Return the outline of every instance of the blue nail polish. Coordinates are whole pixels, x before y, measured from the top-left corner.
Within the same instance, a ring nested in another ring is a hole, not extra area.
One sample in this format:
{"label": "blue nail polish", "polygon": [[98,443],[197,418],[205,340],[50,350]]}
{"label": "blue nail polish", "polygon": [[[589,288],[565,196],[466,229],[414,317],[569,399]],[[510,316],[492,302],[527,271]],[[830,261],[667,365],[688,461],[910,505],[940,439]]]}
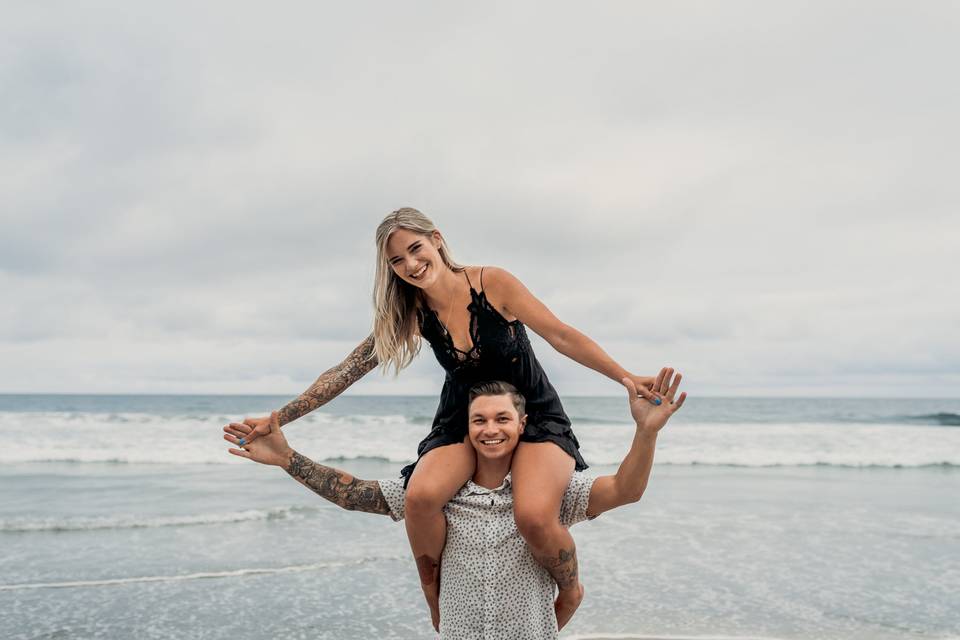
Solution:
{"label": "blue nail polish", "polygon": [[661,403],[661,399],[658,397],[657,396],[654,400],[654,404],[659,406]]}
{"label": "blue nail polish", "polygon": [[240,440],[239,438],[238,444],[242,446],[245,444],[245,440],[246,439],[242,438]]}

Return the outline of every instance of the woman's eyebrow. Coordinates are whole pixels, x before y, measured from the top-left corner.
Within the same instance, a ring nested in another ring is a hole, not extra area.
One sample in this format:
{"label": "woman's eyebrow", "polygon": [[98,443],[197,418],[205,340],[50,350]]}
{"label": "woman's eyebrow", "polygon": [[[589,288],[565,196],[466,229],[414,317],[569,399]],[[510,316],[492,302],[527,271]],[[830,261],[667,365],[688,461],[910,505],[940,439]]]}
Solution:
{"label": "woman's eyebrow", "polygon": [[[412,250],[413,247],[421,242],[421,241],[417,240],[410,244],[407,248],[408,251]],[[396,260],[400,258],[400,256],[393,256],[388,258],[389,263],[390,262],[394,262]]]}

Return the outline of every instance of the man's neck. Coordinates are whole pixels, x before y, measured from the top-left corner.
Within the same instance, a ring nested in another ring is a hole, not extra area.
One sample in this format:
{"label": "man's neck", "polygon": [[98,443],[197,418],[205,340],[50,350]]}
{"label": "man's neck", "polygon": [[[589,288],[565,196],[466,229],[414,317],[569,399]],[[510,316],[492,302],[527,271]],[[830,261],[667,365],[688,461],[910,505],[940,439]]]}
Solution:
{"label": "man's neck", "polygon": [[478,455],[476,471],[473,477],[473,482],[478,485],[490,489],[494,489],[501,486],[506,476],[510,471],[513,456],[491,460]]}

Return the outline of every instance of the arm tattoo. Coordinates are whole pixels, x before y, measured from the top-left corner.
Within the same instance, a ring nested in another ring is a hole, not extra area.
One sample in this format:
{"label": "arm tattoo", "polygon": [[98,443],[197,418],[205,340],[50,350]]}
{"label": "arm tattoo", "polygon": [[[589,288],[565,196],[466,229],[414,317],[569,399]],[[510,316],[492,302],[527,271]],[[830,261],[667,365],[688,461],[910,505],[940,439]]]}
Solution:
{"label": "arm tattoo", "polygon": [[538,563],[542,565],[554,579],[561,590],[572,588],[578,583],[578,564],[575,547],[568,550],[561,548],[557,557],[545,556],[534,557]]}
{"label": "arm tattoo", "polygon": [[389,515],[390,509],[380,489],[378,482],[361,480],[341,471],[317,463],[294,451],[285,469],[291,476],[301,481],[317,494],[345,509],[385,515]]}
{"label": "arm tattoo", "polygon": [[374,351],[374,340],[371,334],[339,364],[323,373],[306,391],[283,407],[279,412],[279,424],[284,425],[297,419],[330,401],[371,370],[379,363]]}

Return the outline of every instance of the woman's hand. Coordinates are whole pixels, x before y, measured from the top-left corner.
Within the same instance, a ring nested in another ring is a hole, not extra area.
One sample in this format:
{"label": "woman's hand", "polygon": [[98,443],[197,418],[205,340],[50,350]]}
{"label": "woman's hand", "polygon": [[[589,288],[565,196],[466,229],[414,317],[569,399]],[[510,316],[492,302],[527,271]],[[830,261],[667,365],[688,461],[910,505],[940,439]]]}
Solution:
{"label": "woman's hand", "polygon": [[630,374],[630,378],[638,389],[643,388],[650,390],[656,382],[656,378],[652,376],[637,376]]}
{"label": "woman's hand", "polygon": [[681,393],[679,397],[674,401],[682,376],[678,371],[674,377],[674,368],[662,368],[654,382],[651,390],[636,385],[633,378],[625,377],[622,381],[628,392],[628,398],[632,415],[638,428],[650,434],[655,434],[665,425],[668,420],[682,405],[686,398],[686,392]]}
{"label": "woman's hand", "polygon": [[271,431],[270,422],[275,413],[270,416],[255,418],[244,418],[243,423],[231,423],[223,428],[224,432],[235,435],[244,441],[235,443],[242,446],[253,441],[262,436],[270,435]]}
{"label": "woman's hand", "polygon": [[240,449],[228,449],[229,453],[264,464],[278,466],[286,468],[293,451],[286,441],[279,424],[278,413],[274,411],[267,420],[266,427],[266,432],[261,434],[255,441],[251,443],[249,437],[255,429],[247,424],[233,423],[224,429],[226,433],[224,439],[241,447]]}

